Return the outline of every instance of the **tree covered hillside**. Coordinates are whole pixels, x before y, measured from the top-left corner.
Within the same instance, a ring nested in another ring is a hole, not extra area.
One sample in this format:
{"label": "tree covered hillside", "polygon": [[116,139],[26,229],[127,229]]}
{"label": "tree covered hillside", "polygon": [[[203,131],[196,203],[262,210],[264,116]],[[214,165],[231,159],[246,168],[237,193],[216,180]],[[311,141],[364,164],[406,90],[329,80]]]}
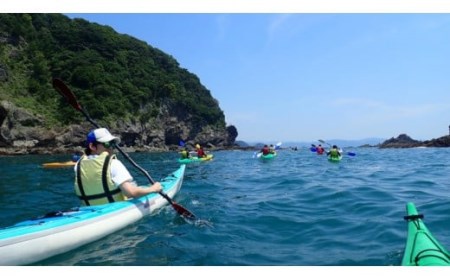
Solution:
{"label": "tree covered hillside", "polygon": [[190,122],[199,127],[207,125],[225,130],[225,117],[217,102],[200,82],[197,76],[180,67],[174,58],[138,39],[118,33],[109,27],[103,26],[80,19],[72,19],[60,14],[0,14],[0,100],[8,100],[21,107],[45,117],[47,125],[80,123],[83,119],[81,115],[73,111],[52,88],[51,81],[53,77],[61,78],[72,90],[93,118],[110,124],[118,120],[136,119],[145,123],[157,117],[161,112],[161,106],[180,108],[191,116]]}

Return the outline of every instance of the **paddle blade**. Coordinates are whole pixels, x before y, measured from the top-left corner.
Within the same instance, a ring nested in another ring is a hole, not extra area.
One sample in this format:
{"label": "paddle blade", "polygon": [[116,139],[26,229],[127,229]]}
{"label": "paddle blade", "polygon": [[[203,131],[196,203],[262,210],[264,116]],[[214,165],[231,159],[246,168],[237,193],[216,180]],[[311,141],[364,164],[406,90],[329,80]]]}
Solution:
{"label": "paddle blade", "polygon": [[315,147],[311,147],[310,150],[312,152],[317,152],[317,149]]}
{"label": "paddle blade", "polygon": [[176,204],[174,201],[172,204],[172,206],[177,212],[179,214],[185,219],[192,221],[196,220],[197,219],[195,215],[180,205]]}
{"label": "paddle blade", "polygon": [[282,142],[278,142],[275,146],[274,150],[275,148],[275,150],[279,149],[282,144]]}
{"label": "paddle blade", "polygon": [[53,87],[65,98],[68,103],[78,111],[82,111],[81,105],[78,102],[75,96],[65,83],[61,80],[57,78],[54,78],[52,84],[53,82]]}
{"label": "paddle blade", "polygon": [[347,155],[350,156],[356,156],[356,153],[352,152],[348,152]]}

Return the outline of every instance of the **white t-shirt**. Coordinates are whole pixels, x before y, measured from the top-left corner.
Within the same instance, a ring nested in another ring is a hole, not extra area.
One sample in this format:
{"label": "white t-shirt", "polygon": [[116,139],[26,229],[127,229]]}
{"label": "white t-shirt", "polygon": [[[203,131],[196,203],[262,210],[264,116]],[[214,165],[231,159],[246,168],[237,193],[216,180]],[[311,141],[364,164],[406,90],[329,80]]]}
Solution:
{"label": "white t-shirt", "polygon": [[[132,182],[133,178],[127,169],[121,161],[117,159],[113,159],[111,163],[111,177],[115,185],[118,186],[122,184],[123,182],[128,181]],[[97,157],[100,155],[90,155],[89,154],[88,159],[92,159]],[[76,175],[76,172],[78,165],[78,161],[74,168]]]}

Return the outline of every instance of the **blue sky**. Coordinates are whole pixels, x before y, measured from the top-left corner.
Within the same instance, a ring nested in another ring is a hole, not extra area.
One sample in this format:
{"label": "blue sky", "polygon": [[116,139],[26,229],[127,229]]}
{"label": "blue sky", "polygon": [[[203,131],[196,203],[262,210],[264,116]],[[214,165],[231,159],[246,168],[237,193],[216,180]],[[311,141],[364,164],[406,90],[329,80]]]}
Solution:
{"label": "blue sky", "polygon": [[110,14],[90,13],[66,15],[110,26],[120,33],[127,34],[142,40],[172,56],[185,68],[199,77],[201,82],[218,101],[225,114],[227,124],[236,126],[239,134],[238,140],[251,141],[314,141],[318,139],[362,139],[371,137],[392,138],[404,132],[415,139],[426,140],[449,134],[450,116],[450,14],[298,13],[294,14],[222,13],[180,13]]}

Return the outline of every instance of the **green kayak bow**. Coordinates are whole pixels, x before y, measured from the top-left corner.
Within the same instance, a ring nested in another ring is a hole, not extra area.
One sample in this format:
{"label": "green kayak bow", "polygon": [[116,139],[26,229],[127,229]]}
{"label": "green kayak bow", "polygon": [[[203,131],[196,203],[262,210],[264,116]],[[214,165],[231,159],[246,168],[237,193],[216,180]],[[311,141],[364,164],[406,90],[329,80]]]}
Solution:
{"label": "green kayak bow", "polygon": [[435,239],[422,220],[424,215],[418,213],[416,207],[412,202],[408,202],[406,206],[407,214],[404,218],[408,223],[408,227],[407,240],[401,266],[446,266],[450,265],[450,253]]}

